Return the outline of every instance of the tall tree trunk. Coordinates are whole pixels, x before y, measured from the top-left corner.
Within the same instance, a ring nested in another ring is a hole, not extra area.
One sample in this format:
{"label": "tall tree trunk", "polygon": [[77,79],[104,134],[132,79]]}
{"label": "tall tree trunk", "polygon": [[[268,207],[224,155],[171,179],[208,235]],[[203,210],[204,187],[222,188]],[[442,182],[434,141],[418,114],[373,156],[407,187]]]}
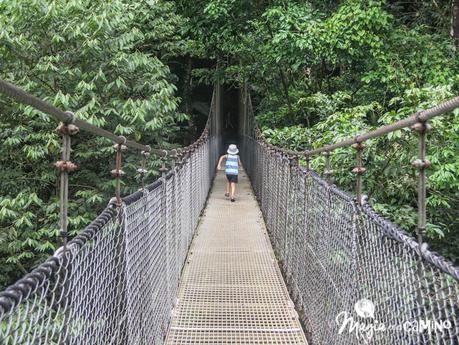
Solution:
{"label": "tall tree trunk", "polygon": [[452,0],[452,22],[451,31],[452,37],[454,41],[454,44],[457,50],[459,47],[459,0]]}
{"label": "tall tree trunk", "polygon": [[192,59],[193,58],[189,57],[187,59],[186,66],[184,82],[183,95],[184,97],[185,113],[190,114],[192,109],[192,91],[191,87],[192,65]]}
{"label": "tall tree trunk", "polygon": [[[279,72],[281,80],[283,90],[286,102],[289,112],[289,122],[293,123],[294,118],[294,114],[289,95],[288,89],[289,87],[287,78],[283,69],[279,64],[278,66]],[[272,29],[269,23],[266,23],[270,37],[271,37],[272,40],[274,37],[272,30]]]}
{"label": "tall tree trunk", "polygon": [[279,71],[283,88],[286,101],[289,112],[289,121],[292,122],[293,122],[294,118],[293,108],[292,107],[289,95],[288,88],[288,84],[287,79],[283,70],[282,67],[279,66]]}

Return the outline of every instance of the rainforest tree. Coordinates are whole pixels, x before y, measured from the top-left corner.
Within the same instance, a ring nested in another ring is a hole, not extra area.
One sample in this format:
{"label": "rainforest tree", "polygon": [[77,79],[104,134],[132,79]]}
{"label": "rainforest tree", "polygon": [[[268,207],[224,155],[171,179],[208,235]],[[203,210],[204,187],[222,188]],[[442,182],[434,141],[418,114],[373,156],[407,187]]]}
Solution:
{"label": "rainforest tree", "polygon": [[[179,127],[187,117],[178,110],[179,102],[175,84],[178,77],[171,72],[169,64],[175,57],[188,54],[189,42],[179,29],[187,21],[175,13],[175,4],[165,1],[134,2],[122,0],[106,1],[59,1],[36,0],[32,1],[0,1],[0,76],[60,108],[73,111],[78,117],[114,132],[151,145],[166,147],[178,139]],[[23,274],[54,251],[59,244],[57,171],[52,165],[60,156],[60,141],[55,129],[57,125],[49,116],[13,102],[2,95],[0,99],[0,286]],[[80,168],[70,178],[70,228],[72,236],[92,220],[113,195],[113,182],[109,174],[113,166],[113,149],[107,140],[80,132],[74,139],[72,159]],[[124,160],[124,169],[127,173],[124,194],[139,188],[136,170],[140,164],[140,153],[128,153]],[[149,179],[155,176],[157,160],[152,159]]]}
{"label": "rainforest tree", "polygon": [[[110,0],[76,1],[32,0],[28,1],[0,1],[0,76],[63,109],[74,111],[78,117],[122,135],[159,147],[171,147],[197,135],[204,115],[193,114],[193,92],[204,83],[211,85],[217,79],[231,85],[249,84],[258,122],[268,140],[278,145],[300,150],[319,147],[400,119],[459,94],[458,27],[459,5],[456,0],[423,1],[419,0],[308,0],[204,0],[146,1]],[[57,172],[53,167],[61,149],[54,119],[0,96],[0,285],[6,285],[39,263],[59,246],[58,231]],[[416,220],[416,175],[410,164],[416,154],[416,137],[408,129],[369,142],[365,154],[365,192],[376,209],[408,231],[414,231]],[[458,113],[432,122],[433,130],[429,135],[428,157],[434,165],[429,171],[428,207],[429,211],[428,240],[437,251],[459,262],[459,117]],[[71,175],[70,229],[74,235],[92,220],[113,194],[113,182],[109,175],[113,162],[113,150],[106,140],[80,132],[74,140],[72,157],[80,169]],[[334,182],[352,193],[354,182],[351,172],[354,158],[349,148],[333,152]],[[123,193],[132,192],[140,184],[135,172],[141,160],[138,153],[128,152],[125,158],[126,177]],[[149,178],[155,178],[158,161],[152,158]],[[312,164],[320,172],[323,168],[323,159],[319,157]]]}
{"label": "rainforest tree", "polygon": [[[258,122],[267,138],[277,145],[300,150],[319,147],[403,118],[421,109],[435,105],[458,94],[459,88],[457,46],[458,1],[394,1],[372,0],[312,1],[280,0],[276,1],[202,0],[199,4],[177,1],[182,14],[190,18],[188,31],[207,53],[219,60],[218,75],[229,83],[247,83],[251,86]],[[408,129],[368,143],[365,159],[368,171],[365,177],[365,188],[371,202],[377,210],[409,231],[414,231],[416,222],[416,176],[410,164],[416,154],[416,137]],[[429,222],[428,231],[429,241],[435,248],[454,260],[459,261],[459,216],[459,119],[458,113],[432,122],[433,130],[429,137],[429,159],[434,163],[429,172]],[[351,172],[354,158],[351,151],[343,149],[333,153],[332,160],[335,170],[334,182],[351,192],[354,184]],[[321,172],[324,160],[318,157],[312,164]],[[196,75],[204,75],[205,71],[195,70]]]}

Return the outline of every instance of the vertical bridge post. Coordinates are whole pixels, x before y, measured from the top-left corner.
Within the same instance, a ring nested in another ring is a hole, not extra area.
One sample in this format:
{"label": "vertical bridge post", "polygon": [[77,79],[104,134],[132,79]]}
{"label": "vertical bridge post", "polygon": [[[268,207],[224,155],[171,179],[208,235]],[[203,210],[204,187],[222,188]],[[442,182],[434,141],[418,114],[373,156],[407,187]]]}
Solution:
{"label": "vertical bridge post", "polygon": [[365,172],[366,170],[363,166],[362,152],[365,147],[365,145],[361,142],[359,141],[355,143],[351,146],[356,150],[356,167],[351,171],[356,174],[356,193],[357,201],[358,205],[362,205],[362,176]]}
{"label": "vertical bridge post", "polygon": [[60,123],[57,129],[58,133],[62,136],[63,143],[62,148],[62,155],[61,160],[56,162],[55,166],[60,172],[60,233],[63,242],[64,252],[67,248],[68,234],[68,187],[69,173],[75,171],[78,166],[70,161],[71,151],[71,136],[77,134],[79,130],[79,128],[73,124],[75,119],[73,113],[69,111],[65,113],[69,116],[69,120],[65,122]]}
{"label": "vertical bridge post", "polygon": [[311,155],[306,150],[305,155],[306,167],[306,169],[309,173],[310,169]]}
{"label": "vertical bridge post", "polygon": [[411,129],[418,133],[418,158],[411,163],[418,171],[418,222],[417,233],[419,248],[421,249],[423,238],[426,232],[426,214],[427,210],[426,189],[426,169],[431,166],[431,162],[426,159],[426,134],[430,129],[430,125],[424,121],[420,121],[413,125]]}
{"label": "vertical bridge post", "polygon": [[147,165],[147,159],[148,159],[150,155],[150,151],[151,151],[150,146],[147,145],[147,146],[150,150],[143,150],[141,152],[142,159],[141,160],[141,166],[137,171],[140,175],[142,191],[146,190],[145,189],[145,179],[148,172]]}
{"label": "vertical bridge post", "polygon": [[118,137],[120,138],[121,142],[117,144],[113,145],[116,152],[115,167],[115,169],[111,171],[112,175],[115,179],[116,184],[115,187],[116,201],[116,205],[119,209],[120,208],[122,204],[121,197],[121,178],[124,174],[124,171],[121,169],[122,159],[121,155],[122,151],[127,150],[127,146],[123,145],[126,143],[126,138],[122,136]]}
{"label": "vertical bridge post", "polygon": [[333,170],[331,168],[331,164],[330,160],[331,152],[329,151],[325,151],[321,153],[325,158],[325,165],[324,174],[327,181],[327,182],[331,184],[333,182],[332,179]]}

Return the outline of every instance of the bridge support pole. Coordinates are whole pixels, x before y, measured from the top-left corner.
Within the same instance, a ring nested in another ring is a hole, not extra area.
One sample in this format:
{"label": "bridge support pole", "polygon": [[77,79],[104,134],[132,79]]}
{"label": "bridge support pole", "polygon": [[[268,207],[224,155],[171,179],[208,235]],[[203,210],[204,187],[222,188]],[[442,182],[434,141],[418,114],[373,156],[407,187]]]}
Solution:
{"label": "bridge support pole", "polygon": [[333,183],[332,178],[333,171],[331,168],[331,155],[330,151],[326,151],[321,154],[325,157],[325,167],[324,174],[327,181],[328,182],[331,184]]}
{"label": "bridge support pole", "polygon": [[418,171],[418,220],[417,235],[420,248],[423,242],[423,238],[426,232],[426,222],[427,224],[426,215],[427,209],[426,186],[427,179],[426,176],[426,169],[431,166],[431,162],[426,159],[426,134],[430,129],[430,125],[423,121],[420,121],[411,127],[412,129],[418,133],[418,158],[411,163]]}
{"label": "bridge support pole", "polygon": [[[71,137],[79,132],[79,128],[74,125],[75,118],[73,113],[69,112],[65,113],[70,116],[68,121],[60,123],[57,129],[58,133],[62,136],[62,154],[61,159],[55,163],[55,167],[60,171],[60,234],[63,244],[62,263],[62,270],[58,271],[63,283],[60,289],[65,290],[69,288],[69,282],[66,280],[67,276],[71,271],[70,263],[68,260],[67,252],[68,232],[68,214],[69,192],[69,173],[75,171],[78,166],[70,161],[71,153]],[[65,310],[63,314],[63,324],[64,326],[61,330],[62,336],[61,340],[67,344],[69,335],[68,325],[70,317],[69,311]],[[68,301],[72,299],[70,292],[67,294],[63,294],[59,303],[63,306],[67,305]]]}
{"label": "bridge support pole", "polygon": [[123,144],[126,143],[126,138],[122,136],[118,137],[122,140],[122,142],[114,145],[114,148],[116,152],[115,165],[115,169],[111,171],[112,176],[115,178],[116,186],[115,184],[116,205],[119,209],[120,208],[122,204],[121,197],[121,190],[120,192],[121,184],[121,178],[124,174],[124,172],[121,168],[122,159],[121,158],[122,151],[123,151],[127,150],[127,146]]}
{"label": "bridge support pole", "polygon": [[63,139],[62,156],[61,160],[55,163],[56,168],[60,171],[60,234],[62,238],[64,251],[67,249],[68,231],[68,187],[69,173],[75,171],[78,166],[70,161],[71,151],[71,136],[77,134],[79,130],[77,126],[74,125],[74,114],[70,112],[66,112],[70,117],[70,121],[66,122],[61,122],[58,127],[57,130]]}
{"label": "bridge support pole", "polygon": [[168,170],[167,166],[166,168],[166,164],[168,157],[167,158],[167,153],[165,150],[165,156],[163,157],[161,157],[161,166],[159,170],[161,174],[161,177],[163,181],[164,200],[165,200],[166,190],[166,177]]}
{"label": "bridge support pole", "polygon": [[358,205],[362,205],[362,176],[365,172],[366,170],[363,166],[362,152],[365,147],[365,145],[361,142],[357,142],[351,146],[356,150],[356,167],[351,171],[356,174],[356,196]]}
{"label": "bridge support pole", "polygon": [[310,170],[310,167],[311,157],[309,153],[307,151],[305,154],[304,160],[305,158],[306,165],[306,169],[309,173]]}
{"label": "bridge support pole", "polygon": [[141,181],[141,190],[144,191],[145,191],[145,179],[148,172],[147,167],[147,159],[148,159],[150,155],[150,151],[148,150],[146,151],[141,151],[142,158],[141,163],[141,167],[136,171],[139,173]]}
{"label": "bridge support pole", "polygon": [[427,247],[422,243],[426,232],[426,211],[427,207],[426,192],[426,170],[431,164],[426,158],[426,134],[429,129],[430,131],[430,126],[424,121],[418,120],[420,121],[412,126],[412,130],[418,133],[418,158],[412,162],[413,167],[418,170],[418,218],[417,235],[419,255],[417,266],[417,270],[419,278],[419,282],[417,299],[418,305],[418,313],[419,317],[423,317],[425,314],[425,310],[424,306],[425,302],[425,293],[426,287],[423,283],[423,273],[422,264],[423,252]]}
{"label": "bridge support pole", "polygon": [[[166,165],[168,159],[167,155],[167,151],[164,151],[164,156],[161,157],[161,167],[159,170],[161,174],[162,183],[161,206],[161,211],[160,215],[161,219],[161,232],[162,232],[161,236],[164,242],[164,246],[163,248],[165,257],[164,264],[166,268],[166,278],[163,282],[167,294],[166,299],[168,301],[167,305],[168,309],[172,307],[172,300],[171,296],[172,292],[171,280],[172,272],[172,267],[171,258],[172,256],[170,244],[171,242],[171,235],[169,227],[168,217],[170,216],[170,206],[167,195],[169,191],[168,190],[166,175],[167,176],[168,169]],[[161,324],[161,336],[165,336],[167,331],[167,327],[165,324]]]}
{"label": "bridge support pole", "polygon": [[170,159],[171,169],[175,171],[176,161],[178,157],[178,152],[175,148],[173,151],[172,149],[172,154],[170,155]]}

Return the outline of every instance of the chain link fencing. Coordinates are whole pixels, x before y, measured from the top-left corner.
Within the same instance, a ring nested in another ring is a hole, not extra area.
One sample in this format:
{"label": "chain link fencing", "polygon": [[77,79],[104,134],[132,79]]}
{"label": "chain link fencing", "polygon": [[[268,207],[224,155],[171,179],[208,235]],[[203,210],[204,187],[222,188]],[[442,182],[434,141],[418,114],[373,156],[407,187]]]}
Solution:
{"label": "chain link fencing", "polygon": [[175,162],[169,171],[151,185],[123,199],[123,207],[117,208],[114,201],[86,228],[64,248],[59,249],[51,258],[16,283],[0,293],[0,343],[5,345],[28,344],[76,344],[101,345],[130,344],[143,345],[162,344],[169,324],[171,311],[175,303],[180,276],[200,213],[205,204],[214,174],[220,147],[220,140],[211,134],[208,125],[201,138],[185,151],[183,157]]}
{"label": "chain link fencing", "polygon": [[414,239],[395,225],[376,214],[369,205],[359,206],[354,197],[329,184],[314,172],[306,170],[298,164],[298,157],[290,156],[281,150],[273,149],[256,131],[257,135],[244,137],[241,153],[244,164],[260,204],[274,248],[301,316],[311,344],[410,344],[431,344],[452,345],[459,344],[459,269],[439,255],[419,246]]}
{"label": "chain link fencing", "polygon": [[[242,136],[241,155],[261,207],[273,245],[298,308],[311,344],[422,344],[459,345],[459,269],[438,254],[418,245],[417,241],[393,224],[377,215],[368,204],[358,205],[352,196],[327,183],[315,173],[300,166],[297,159],[280,150],[273,149],[258,134]],[[29,344],[147,345],[162,344],[170,321],[170,314],[175,304],[181,271],[213,178],[222,140],[212,134],[211,117],[202,137],[185,151],[168,172],[151,185],[123,199],[123,206],[117,209],[114,201],[83,231],[44,263],[0,294],[0,343],[6,345]],[[255,128],[254,119],[251,113],[246,128]]]}

